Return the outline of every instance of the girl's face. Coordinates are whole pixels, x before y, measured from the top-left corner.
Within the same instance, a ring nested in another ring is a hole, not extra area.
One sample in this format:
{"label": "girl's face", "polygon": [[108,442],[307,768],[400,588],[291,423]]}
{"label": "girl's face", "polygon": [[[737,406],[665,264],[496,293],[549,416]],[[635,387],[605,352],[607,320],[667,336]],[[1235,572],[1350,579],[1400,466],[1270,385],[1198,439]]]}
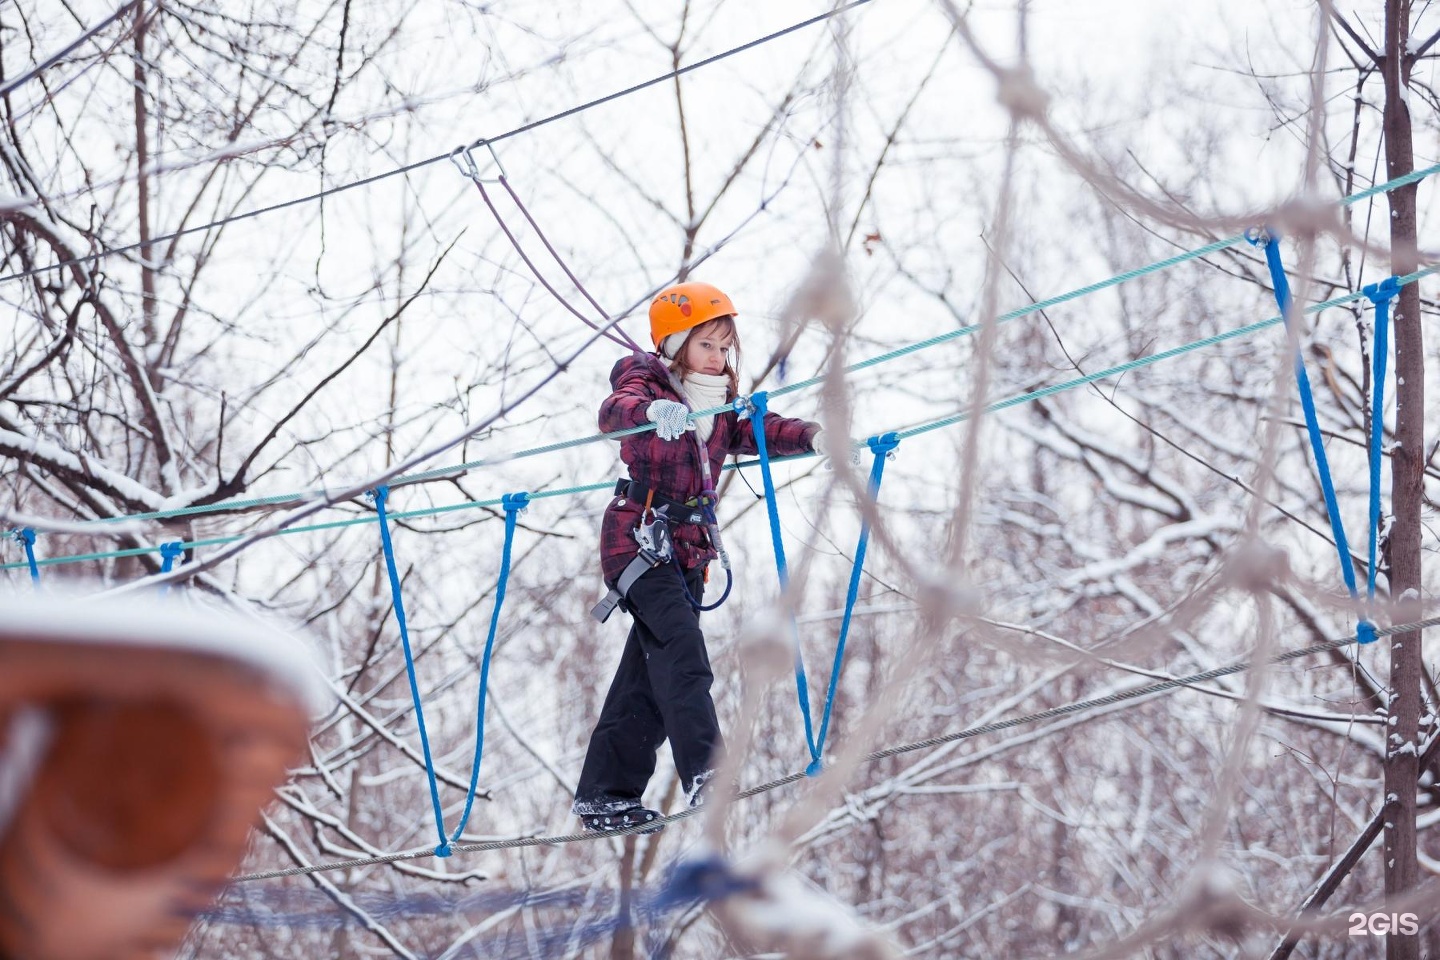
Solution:
{"label": "girl's face", "polygon": [[734,338],[732,333],[718,333],[713,329],[704,329],[711,324],[706,324],[696,330],[687,340],[684,347],[684,365],[690,369],[703,374],[718,375],[725,373],[727,363],[728,351],[733,344]]}

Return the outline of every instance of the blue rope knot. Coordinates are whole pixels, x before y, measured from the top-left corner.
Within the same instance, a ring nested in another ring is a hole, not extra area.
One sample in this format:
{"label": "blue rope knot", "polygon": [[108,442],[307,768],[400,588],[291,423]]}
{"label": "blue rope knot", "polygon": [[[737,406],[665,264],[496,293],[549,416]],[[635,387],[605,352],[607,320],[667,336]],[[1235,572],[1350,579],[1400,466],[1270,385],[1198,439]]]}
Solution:
{"label": "blue rope knot", "polygon": [[1375,642],[1378,638],[1375,625],[1367,619],[1363,619],[1358,622],[1356,634],[1358,643],[1362,645]]}
{"label": "blue rope knot", "polygon": [[[184,554],[184,543],[180,541],[170,541],[160,544],[160,550],[162,558],[161,574],[167,574],[172,571],[175,561]],[[168,595],[170,583],[164,583],[159,588],[161,595]]]}
{"label": "blue rope knot", "polygon": [[820,775],[823,771],[823,762],[821,758],[817,757],[806,766],[805,775],[812,778]]}
{"label": "blue rope knot", "polygon": [[14,537],[27,548],[33,548],[36,542],[36,532],[31,528],[24,528],[14,531]]}
{"label": "blue rope knot", "polygon": [[1374,305],[1378,306],[1392,299],[1400,293],[1401,285],[1397,277],[1391,276],[1385,280],[1377,283],[1364,286],[1361,291]]}
{"label": "blue rope knot", "polygon": [[162,557],[162,573],[172,572],[174,562],[184,554],[184,541],[170,541],[161,544],[159,549]]}
{"label": "blue rope knot", "polygon": [[515,493],[502,495],[502,505],[504,510],[508,513],[512,513],[522,511],[528,507],[529,503],[529,494],[526,492],[519,492]]}
{"label": "blue rope knot", "polygon": [[378,509],[383,509],[389,494],[389,489],[387,485],[380,485],[372,489],[366,491],[365,496],[372,501],[373,501]]}
{"label": "blue rope knot", "polygon": [[893,453],[900,442],[897,432],[888,432],[883,434],[870,437],[866,441],[870,449],[875,456],[883,455],[890,459],[894,459]]}
{"label": "blue rope knot", "polygon": [[1245,241],[1255,247],[1264,248],[1274,241],[1278,240],[1281,236],[1272,227],[1252,227],[1245,230],[1244,237]]}

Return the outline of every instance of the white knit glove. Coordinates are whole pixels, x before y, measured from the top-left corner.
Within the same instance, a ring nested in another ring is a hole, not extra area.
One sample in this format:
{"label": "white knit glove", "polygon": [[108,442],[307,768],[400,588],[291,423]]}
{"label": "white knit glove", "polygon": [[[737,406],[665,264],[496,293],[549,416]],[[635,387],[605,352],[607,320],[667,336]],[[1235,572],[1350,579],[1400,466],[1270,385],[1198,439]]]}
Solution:
{"label": "white knit glove", "polygon": [[656,433],[663,440],[676,440],[688,429],[694,429],[694,425],[687,421],[688,410],[685,404],[673,400],[659,399],[652,402],[647,409],[647,419],[656,424]]}

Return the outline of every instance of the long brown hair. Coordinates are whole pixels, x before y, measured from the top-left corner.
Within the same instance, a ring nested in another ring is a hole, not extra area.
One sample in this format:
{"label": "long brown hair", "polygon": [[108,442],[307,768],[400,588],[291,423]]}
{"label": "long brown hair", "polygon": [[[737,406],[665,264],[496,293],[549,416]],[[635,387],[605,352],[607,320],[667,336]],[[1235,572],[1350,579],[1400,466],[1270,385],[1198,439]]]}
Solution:
{"label": "long brown hair", "polygon": [[733,315],[726,315],[706,322],[691,329],[687,338],[673,361],[669,362],[669,370],[682,380],[693,370],[685,362],[686,347],[690,337],[700,336],[731,337],[730,356],[727,360],[723,373],[728,379],[731,398],[738,396],[738,377],[737,368],[740,363],[740,343],[737,329]]}

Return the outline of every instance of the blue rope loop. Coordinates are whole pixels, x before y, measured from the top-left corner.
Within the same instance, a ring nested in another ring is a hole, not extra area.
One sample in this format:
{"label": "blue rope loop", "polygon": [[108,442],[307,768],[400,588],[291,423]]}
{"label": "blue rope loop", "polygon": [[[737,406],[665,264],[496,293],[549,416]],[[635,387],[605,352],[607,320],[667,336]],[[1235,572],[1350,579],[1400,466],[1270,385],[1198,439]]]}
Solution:
{"label": "blue rope loop", "polygon": [[[1378,559],[1378,543],[1381,512],[1381,468],[1383,460],[1382,446],[1384,423],[1384,388],[1389,348],[1388,335],[1392,299],[1399,293],[1401,286],[1398,278],[1393,276],[1381,282],[1363,287],[1362,291],[1374,306],[1375,312],[1372,354],[1372,394],[1370,432],[1368,448],[1370,492],[1369,501],[1369,531],[1367,585],[1367,599],[1373,606]],[[1357,640],[1362,644],[1372,643],[1377,639],[1374,624],[1368,619],[1362,619],[1357,627]]]}
{"label": "blue rope loop", "polygon": [[[778,513],[774,484],[764,428],[764,420],[768,409],[766,392],[760,391],[750,396],[746,405],[750,412],[749,418],[756,443],[764,488],[767,511],[778,576],[782,593],[789,587],[789,577]],[[812,767],[820,762],[820,751],[814,735],[809,699],[808,686],[798,632],[798,626],[793,615],[790,620],[794,656],[797,698],[803,719],[806,744],[810,754]],[[738,397],[736,403],[737,412],[741,409]]]}
{"label": "blue rope loop", "polygon": [[[183,541],[171,541],[160,544],[160,550],[162,561],[160,573],[167,574],[171,572],[177,559],[183,556],[185,546]],[[160,585],[158,593],[162,596],[167,595],[172,585],[168,582]]]}
{"label": "blue rope loop", "polygon": [[398,573],[385,509],[390,489],[382,484],[366,494],[374,501],[376,507],[384,557],[391,588],[394,608],[406,663],[406,668],[429,785],[433,811],[440,843],[434,851],[437,857],[449,857],[452,851],[446,835],[438,787],[416,674],[412,649],[409,638],[400,580]]}
{"label": "blue rope loop", "polygon": [[[1312,391],[1301,353],[1297,348],[1294,358],[1294,369],[1317,474],[1322,486],[1327,512],[1340,562],[1341,574],[1352,599],[1359,600],[1353,562],[1344,529],[1320,429]],[[1276,300],[1288,329],[1292,323],[1291,292],[1280,256],[1278,232],[1268,227],[1258,231],[1247,231],[1246,237],[1249,242],[1264,249]]]}
{"label": "blue rope loop", "polygon": [[184,541],[170,541],[161,544],[159,549],[162,557],[161,573],[168,573],[172,571],[175,561],[184,555]]}
{"label": "blue rope loop", "polygon": [[31,528],[26,527],[15,531],[13,535],[22,544],[32,581],[38,587],[40,580],[40,575],[34,549],[37,536],[35,531]]}
{"label": "blue rope loop", "polygon": [[449,844],[458,842],[470,818],[478,789],[478,781],[483,755],[485,710],[492,653],[511,568],[513,540],[519,513],[529,506],[529,494],[524,492],[502,495],[502,504],[505,511],[505,534],[494,605],[481,665],[477,703],[477,724],[476,743],[472,761],[472,770],[464,808],[457,826],[446,843],[441,843],[447,850],[442,856],[449,855]]}
{"label": "blue rope loop", "polygon": [[[822,753],[827,736],[844,660],[844,656],[868,546],[870,527],[867,516],[862,522],[846,598],[816,749]],[[899,443],[898,435],[894,431],[868,438],[867,443],[874,456],[867,491],[871,507],[877,504],[885,463],[892,458]],[[823,771],[822,760],[817,756],[806,769],[806,776],[816,776]]]}

